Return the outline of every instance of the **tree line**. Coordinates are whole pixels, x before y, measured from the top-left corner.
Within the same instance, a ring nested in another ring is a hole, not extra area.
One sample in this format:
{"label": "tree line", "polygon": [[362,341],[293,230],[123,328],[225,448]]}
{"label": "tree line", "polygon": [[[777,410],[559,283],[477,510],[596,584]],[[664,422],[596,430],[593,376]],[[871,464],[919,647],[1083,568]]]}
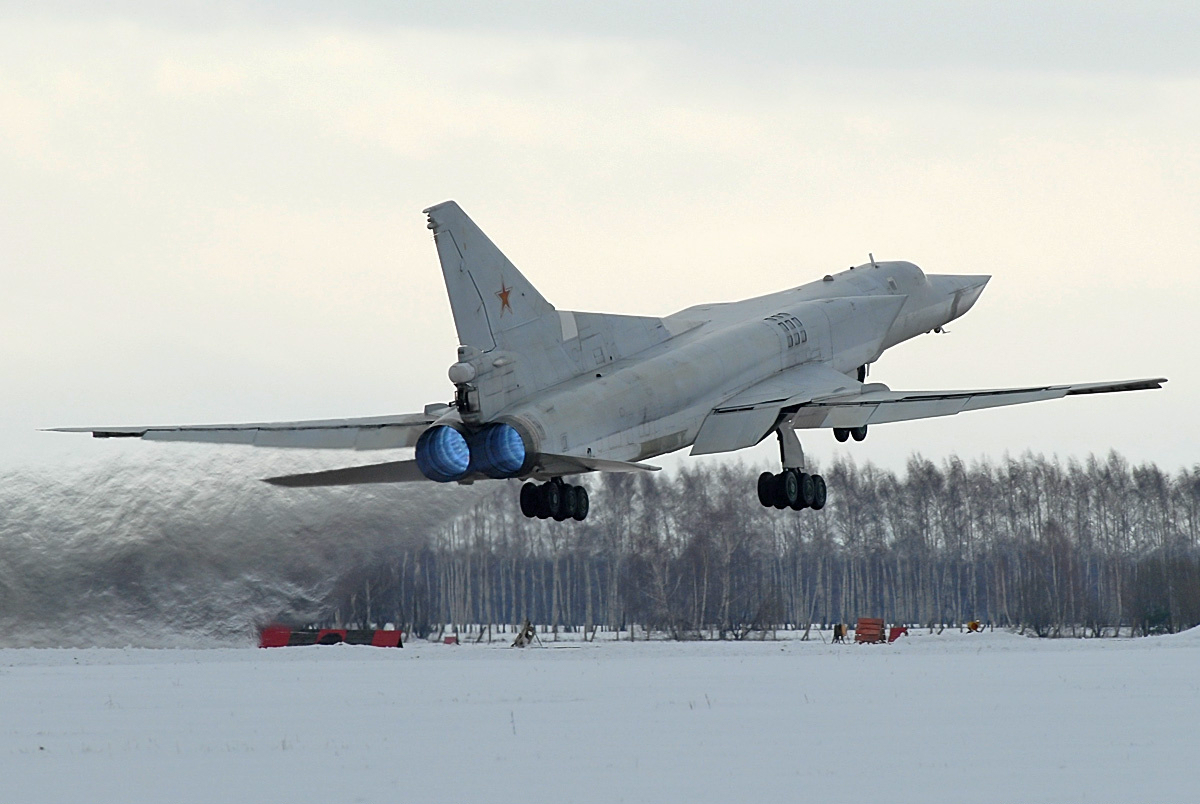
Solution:
{"label": "tree line", "polygon": [[707,465],[665,474],[604,474],[585,477],[594,506],[583,524],[526,520],[517,509],[511,487],[482,501],[441,529],[408,541],[387,559],[343,575],[332,598],[329,623],[397,623],[415,635],[473,624],[514,624],[526,619],[553,629],[621,631],[633,624],[677,638],[740,638],[753,631],[826,626],[868,615],[910,625],[957,626],[972,619],[1047,636],[1169,633],[1200,623],[1200,465],[1170,475],[1152,464],[1132,465],[1114,452],[1103,458],[1062,461],[1035,455],[967,463],[954,457],[938,463],[914,455],[902,473],[842,459],[823,472],[831,491],[824,511],[781,511],[760,507],[754,491],[758,472],[741,464]]}

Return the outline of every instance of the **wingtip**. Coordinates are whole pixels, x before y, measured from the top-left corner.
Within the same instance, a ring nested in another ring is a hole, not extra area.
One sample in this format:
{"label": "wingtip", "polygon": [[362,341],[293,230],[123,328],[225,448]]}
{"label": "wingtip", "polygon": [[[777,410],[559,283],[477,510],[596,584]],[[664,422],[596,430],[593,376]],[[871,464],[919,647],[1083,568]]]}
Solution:
{"label": "wingtip", "polygon": [[95,438],[142,438],[145,434],[146,430],[126,431],[122,431],[109,428],[74,427],[58,427],[54,428],[39,428],[39,432],[89,433]]}

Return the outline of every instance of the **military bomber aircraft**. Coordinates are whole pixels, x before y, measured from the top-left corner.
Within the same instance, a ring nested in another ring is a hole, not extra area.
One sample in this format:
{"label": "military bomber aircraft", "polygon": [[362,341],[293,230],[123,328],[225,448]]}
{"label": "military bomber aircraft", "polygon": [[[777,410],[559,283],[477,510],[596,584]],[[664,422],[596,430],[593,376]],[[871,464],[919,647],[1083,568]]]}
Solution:
{"label": "military bomber aircraft", "polygon": [[422,413],[332,420],[218,425],[56,428],[106,438],[251,444],[255,446],[373,450],[416,447],[414,459],[268,478],[271,484],[295,487],[419,481],[470,483],[485,479],[521,478],[520,506],[525,517],[584,520],[590,508],[586,489],[563,481],[585,473],[655,471],[645,460],[689,446],[693,455],[737,451],[774,436],[780,444],[781,471],[760,475],[756,493],[762,505],[779,509],[822,509],[828,496],[822,476],[807,473],[797,430],[831,429],[836,440],[864,440],[869,426],[1077,395],[1161,388],[1165,378],[971,391],[893,391],[881,383],[867,383],[868,367],[889,348],[923,333],[936,332],[971,309],[991,277],[984,275],[926,275],[912,262],[875,260],[797,287],[742,301],[695,306],[663,318],[566,311],[553,307],[452,200],[425,209],[437,248],[460,344],[448,374],[456,389],[451,404],[429,404]]}

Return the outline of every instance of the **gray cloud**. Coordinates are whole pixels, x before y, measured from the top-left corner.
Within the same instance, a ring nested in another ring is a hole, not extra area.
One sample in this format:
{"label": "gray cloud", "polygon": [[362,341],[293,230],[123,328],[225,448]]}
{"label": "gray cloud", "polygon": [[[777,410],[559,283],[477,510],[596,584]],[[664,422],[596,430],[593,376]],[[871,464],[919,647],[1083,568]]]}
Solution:
{"label": "gray cloud", "polygon": [[1046,71],[1194,76],[1200,71],[1200,50],[1194,45],[1200,25],[1200,6],[1185,1],[1144,4],[1098,0],[967,3],[948,0],[896,3],[883,0],[848,3],[800,2],[645,2],[618,0],[602,3],[568,3],[540,0],[512,3],[460,0],[435,3],[356,2],[280,2],[233,2],[117,3],[53,2],[36,4],[6,3],[0,9],[4,16],[55,16],[75,21],[127,21],[192,31],[263,27],[278,31],[312,26],[375,30],[395,27],[547,37],[646,39],[675,43],[698,53],[725,70],[847,67],[870,70],[951,70]]}

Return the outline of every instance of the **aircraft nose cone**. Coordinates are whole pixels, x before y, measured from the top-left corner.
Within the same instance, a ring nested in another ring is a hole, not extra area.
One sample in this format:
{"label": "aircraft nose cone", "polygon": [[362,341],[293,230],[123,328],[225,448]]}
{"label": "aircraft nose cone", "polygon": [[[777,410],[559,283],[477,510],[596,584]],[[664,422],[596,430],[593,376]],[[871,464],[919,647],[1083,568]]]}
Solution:
{"label": "aircraft nose cone", "polygon": [[931,283],[951,301],[951,319],[959,317],[968,311],[979,298],[991,277],[990,275],[937,275],[930,277]]}
{"label": "aircraft nose cone", "polygon": [[961,315],[970,309],[979,298],[990,279],[991,275],[970,275],[956,277],[962,282],[956,293],[956,300],[957,314]]}

